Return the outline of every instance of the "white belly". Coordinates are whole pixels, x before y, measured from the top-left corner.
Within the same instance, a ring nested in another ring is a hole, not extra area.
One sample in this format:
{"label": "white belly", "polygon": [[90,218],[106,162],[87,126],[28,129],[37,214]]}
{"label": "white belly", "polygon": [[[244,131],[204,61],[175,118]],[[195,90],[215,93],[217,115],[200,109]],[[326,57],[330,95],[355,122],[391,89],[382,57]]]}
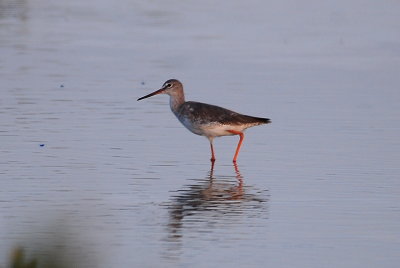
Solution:
{"label": "white belly", "polygon": [[187,129],[196,134],[208,137],[216,137],[223,136],[236,135],[228,131],[229,130],[239,131],[241,132],[245,130],[245,129],[250,126],[240,125],[233,125],[211,124],[206,125],[202,124],[202,125],[197,124],[193,124],[193,122],[183,117],[180,121]]}

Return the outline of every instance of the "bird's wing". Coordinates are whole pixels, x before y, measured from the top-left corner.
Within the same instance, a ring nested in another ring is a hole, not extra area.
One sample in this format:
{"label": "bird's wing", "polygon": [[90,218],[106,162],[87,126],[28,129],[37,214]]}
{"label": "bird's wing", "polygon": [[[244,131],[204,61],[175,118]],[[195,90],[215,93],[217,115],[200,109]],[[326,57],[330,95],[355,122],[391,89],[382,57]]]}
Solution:
{"label": "bird's wing", "polygon": [[221,107],[204,103],[188,101],[181,105],[179,113],[187,118],[193,122],[201,124],[211,124],[215,123],[220,124],[233,125],[248,124],[255,125],[269,123],[269,119],[265,118],[261,118],[244,115]]}

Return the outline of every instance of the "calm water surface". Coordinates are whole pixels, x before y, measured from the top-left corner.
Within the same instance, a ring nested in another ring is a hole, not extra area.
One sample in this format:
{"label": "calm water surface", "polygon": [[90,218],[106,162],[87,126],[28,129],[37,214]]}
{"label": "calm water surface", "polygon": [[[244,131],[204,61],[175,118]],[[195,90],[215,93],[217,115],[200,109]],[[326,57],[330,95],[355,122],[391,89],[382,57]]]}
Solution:
{"label": "calm water surface", "polygon": [[[400,242],[400,105],[400,42],[399,29],[400,5],[392,1],[374,2],[343,1],[328,3],[305,2],[300,7],[289,1],[235,1],[231,3],[163,1],[38,1],[0,0],[0,267],[6,267],[11,249],[21,245],[29,255],[43,258],[54,253],[78,267],[398,267]],[[157,96],[138,103],[135,99],[158,89],[168,78],[178,78],[184,83],[187,99],[220,105],[243,113],[272,118],[272,124],[248,129],[237,166],[231,163],[238,137],[227,137],[215,140],[217,163],[211,168],[208,141],[187,131],[170,113],[167,96]]]}

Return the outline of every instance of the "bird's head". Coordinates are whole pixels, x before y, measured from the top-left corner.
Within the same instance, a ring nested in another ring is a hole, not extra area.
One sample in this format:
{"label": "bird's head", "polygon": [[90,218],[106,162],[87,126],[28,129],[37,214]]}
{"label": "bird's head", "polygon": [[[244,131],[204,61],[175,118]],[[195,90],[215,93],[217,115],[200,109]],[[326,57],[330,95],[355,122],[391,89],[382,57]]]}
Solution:
{"label": "bird's head", "polygon": [[183,86],[181,82],[175,79],[170,79],[166,81],[160,89],[153,92],[149,94],[138,99],[137,98],[138,101],[155,95],[162,94],[167,94],[171,96],[177,94],[183,94]]}

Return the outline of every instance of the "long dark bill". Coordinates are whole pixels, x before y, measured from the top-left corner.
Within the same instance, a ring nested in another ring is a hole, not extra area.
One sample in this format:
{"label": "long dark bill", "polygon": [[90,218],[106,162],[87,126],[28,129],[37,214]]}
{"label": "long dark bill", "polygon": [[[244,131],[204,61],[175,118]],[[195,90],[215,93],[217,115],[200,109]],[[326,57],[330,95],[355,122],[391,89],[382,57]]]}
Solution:
{"label": "long dark bill", "polygon": [[162,88],[158,90],[151,93],[147,95],[137,99],[137,101],[153,96],[159,94],[164,93],[162,92],[166,89]]}

